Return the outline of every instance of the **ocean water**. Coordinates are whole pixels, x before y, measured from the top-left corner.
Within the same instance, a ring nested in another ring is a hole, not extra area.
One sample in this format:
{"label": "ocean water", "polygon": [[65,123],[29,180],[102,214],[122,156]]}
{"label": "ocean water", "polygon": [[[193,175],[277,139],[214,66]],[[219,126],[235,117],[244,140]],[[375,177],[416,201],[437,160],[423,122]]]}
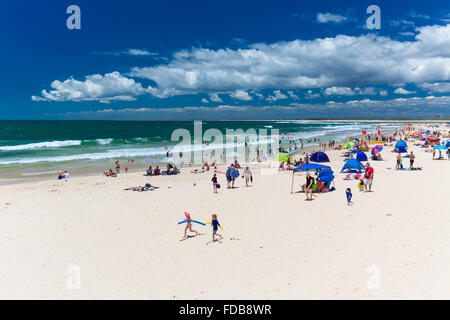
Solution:
{"label": "ocean water", "polygon": [[[172,131],[180,128],[187,129],[193,134],[194,121],[0,121],[0,183],[54,176],[61,170],[68,170],[73,174],[95,173],[114,167],[114,162],[117,158],[122,164],[123,169],[127,164],[131,170],[149,166],[143,160],[149,158],[155,159],[154,165],[161,163],[167,152],[188,151],[185,145],[184,149],[176,149],[178,142],[171,142]],[[362,130],[374,133],[379,124],[383,130],[393,130],[404,125],[404,123],[383,121],[379,123],[366,121],[335,121],[287,120],[285,121],[202,121],[202,132],[214,128],[224,133],[226,129],[266,129],[270,135],[272,129],[278,129],[283,143],[289,144],[288,139],[303,139],[305,146],[318,144],[314,139],[341,141],[349,136],[361,134]],[[194,146],[194,150],[211,147],[203,144]],[[263,141],[270,141],[266,139],[259,138]]]}

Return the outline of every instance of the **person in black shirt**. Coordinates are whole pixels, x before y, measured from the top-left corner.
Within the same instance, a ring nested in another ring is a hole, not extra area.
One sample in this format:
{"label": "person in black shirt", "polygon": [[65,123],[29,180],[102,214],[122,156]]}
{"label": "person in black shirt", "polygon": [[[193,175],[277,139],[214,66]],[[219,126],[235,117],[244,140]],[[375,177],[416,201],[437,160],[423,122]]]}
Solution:
{"label": "person in black shirt", "polygon": [[213,184],[213,192],[216,193],[217,193],[217,177],[215,173],[213,177],[211,180]]}
{"label": "person in black shirt", "polygon": [[314,179],[308,172],[306,175],[306,176],[305,195],[306,193],[307,200],[312,200],[312,187],[314,183]]}

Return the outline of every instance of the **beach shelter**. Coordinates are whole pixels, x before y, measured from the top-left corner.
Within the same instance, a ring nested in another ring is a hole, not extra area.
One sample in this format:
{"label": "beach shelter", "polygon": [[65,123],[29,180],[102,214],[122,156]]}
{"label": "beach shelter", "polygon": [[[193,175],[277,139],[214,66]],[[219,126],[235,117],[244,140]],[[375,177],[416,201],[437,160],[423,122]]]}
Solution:
{"label": "beach shelter", "polygon": [[335,177],[334,177],[333,173],[335,173],[330,169],[324,169],[320,171],[319,170],[318,177],[320,182],[329,182],[333,181]]}
{"label": "beach shelter", "polygon": [[326,176],[319,177],[319,181],[323,183],[326,182],[332,182],[334,179],[335,178],[334,175],[324,175]]}
{"label": "beach shelter", "polygon": [[330,175],[332,175],[335,173],[330,169],[322,169],[324,170],[320,170],[318,174],[319,177]]}
{"label": "beach shelter", "polygon": [[408,152],[405,147],[401,147],[401,146],[395,149],[395,151],[399,153],[406,153]]}
{"label": "beach shelter", "polygon": [[406,142],[402,140],[401,140],[397,142],[395,146],[395,150],[396,149],[400,147],[408,148],[406,147],[408,147]]}
{"label": "beach shelter", "polygon": [[341,173],[345,171],[346,170],[350,171],[355,170],[361,173],[364,168],[364,167],[361,162],[356,159],[351,159],[345,163],[341,171]]}
{"label": "beach shelter", "polygon": [[292,158],[287,155],[289,154],[285,153],[279,153],[274,157],[275,161],[282,162],[287,162],[289,158],[290,159],[292,160]]}
{"label": "beach shelter", "polygon": [[332,172],[330,166],[323,165],[319,164],[312,163],[304,165],[294,168],[292,176],[291,190],[291,194],[293,193],[294,177],[296,172],[304,171],[315,170],[319,172],[319,176],[322,170],[329,170]]}
{"label": "beach shelter", "polygon": [[318,170],[316,171],[327,169],[331,169],[331,167],[329,166],[317,164],[311,163],[310,164],[306,164],[298,167],[293,170],[294,172],[303,171],[314,170]]}
{"label": "beach shelter", "polygon": [[330,161],[327,155],[323,152],[316,152],[312,154],[310,158],[310,161],[315,162],[330,162]]}
{"label": "beach shelter", "polygon": [[442,145],[436,145],[438,146],[434,146],[433,149],[438,150],[447,150],[447,147],[446,147]]}
{"label": "beach shelter", "polygon": [[369,150],[369,148],[366,143],[363,142],[359,147],[359,150],[364,152],[368,152]]}
{"label": "beach shelter", "polygon": [[429,143],[432,145],[437,145],[439,144],[439,140],[440,140],[438,137],[432,136],[430,137],[429,138]]}
{"label": "beach shelter", "polygon": [[367,155],[363,152],[361,151],[357,151],[355,157],[355,159],[361,162],[366,161],[368,161]]}
{"label": "beach shelter", "polygon": [[348,148],[352,147],[355,143],[353,142],[347,142],[344,146],[344,148]]}

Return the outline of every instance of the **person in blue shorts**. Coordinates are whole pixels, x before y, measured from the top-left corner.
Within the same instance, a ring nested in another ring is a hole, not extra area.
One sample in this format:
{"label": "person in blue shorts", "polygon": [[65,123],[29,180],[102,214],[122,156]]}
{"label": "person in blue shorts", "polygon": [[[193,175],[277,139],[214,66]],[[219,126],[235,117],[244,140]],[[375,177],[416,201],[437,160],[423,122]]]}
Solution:
{"label": "person in blue shorts", "polygon": [[217,215],[215,214],[213,214],[211,223],[213,230],[212,235],[212,239],[213,243],[215,240],[215,236],[220,236],[222,239],[222,235],[218,234],[217,232],[219,227],[221,227],[219,221],[217,219]]}
{"label": "person in blue shorts", "polygon": [[352,200],[352,196],[351,189],[349,188],[346,189],[346,193],[347,201],[348,205],[353,205],[353,202],[350,200]]}

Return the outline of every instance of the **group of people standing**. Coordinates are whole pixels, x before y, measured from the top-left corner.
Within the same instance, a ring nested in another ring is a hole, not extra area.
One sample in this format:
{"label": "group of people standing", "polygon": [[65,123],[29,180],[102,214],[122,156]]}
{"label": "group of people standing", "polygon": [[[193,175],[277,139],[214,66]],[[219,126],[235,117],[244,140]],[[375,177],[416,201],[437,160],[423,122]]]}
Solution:
{"label": "group of people standing", "polygon": [[[235,188],[235,181],[238,176],[238,172],[239,172],[237,167],[235,164],[231,164],[225,173],[225,175],[227,182],[227,189],[230,189]],[[242,176],[245,180],[245,183],[246,187],[250,187],[250,183],[253,183],[253,179],[252,172],[249,167],[250,166],[246,165]],[[217,189],[221,188],[218,182],[217,174],[214,174],[211,180],[213,187],[213,192],[218,194]]]}

